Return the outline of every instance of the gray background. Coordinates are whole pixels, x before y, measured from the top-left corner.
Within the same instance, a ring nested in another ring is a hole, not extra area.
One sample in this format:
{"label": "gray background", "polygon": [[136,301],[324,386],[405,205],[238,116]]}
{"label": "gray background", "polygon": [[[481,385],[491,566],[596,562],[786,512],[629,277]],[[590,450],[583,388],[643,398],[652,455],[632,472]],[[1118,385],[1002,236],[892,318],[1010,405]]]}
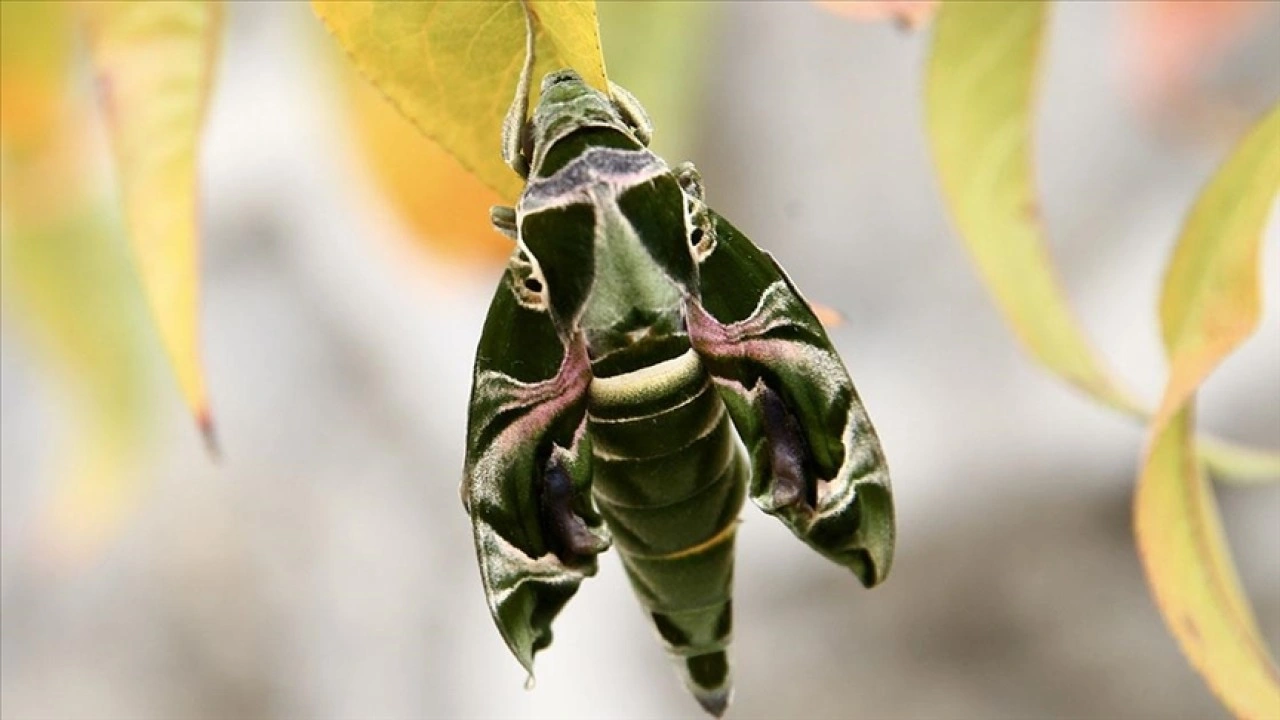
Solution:
{"label": "gray background", "polygon": [[[203,153],[205,357],[226,457],[218,468],[207,463],[171,385],[158,383],[163,416],[151,489],[124,531],[94,564],[72,575],[43,572],[23,531],[48,494],[41,484],[61,433],[56,381],[11,322],[3,326],[0,696],[4,718],[698,718],[611,556],[557,622],[555,645],[540,658],[534,692],[496,633],[483,602],[466,520],[457,499],[472,352],[498,270],[442,266],[412,250],[406,229],[372,188],[338,108],[342,98],[319,63],[327,39],[305,5],[233,4]],[[782,526],[747,507],[737,564],[734,718],[1225,717],[1166,632],[1144,586],[1132,542],[1129,504],[1143,432],[1036,369],[1013,344],[943,215],[922,129],[922,77],[928,34],[849,22],[799,2],[726,5],[706,46],[706,74],[691,145],[714,205],[778,257],[809,296],[845,311],[847,322],[833,333],[881,433],[894,475],[901,541],[892,578],[874,593],[803,548]],[[1184,133],[1139,111],[1126,69],[1123,13],[1114,4],[1066,4],[1055,14],[1037,138],[1043,203],[1061,273],[1089,333],[1118,372],[1152,399],[1165,372],[1153,310],[1164,261],[1188,204],[1244,125]],[[1280,244],[1273,226],[1264,251],[1268,313],[1260,333],[1207,384],[1200,425],[1239,440],[1280,448]],[[1280,647],[1280,485],[1219,493],[1236,557],[1268,641]],[[1270,11],[1207,82],[1247,118],[1280,96],[1280,13]]]}

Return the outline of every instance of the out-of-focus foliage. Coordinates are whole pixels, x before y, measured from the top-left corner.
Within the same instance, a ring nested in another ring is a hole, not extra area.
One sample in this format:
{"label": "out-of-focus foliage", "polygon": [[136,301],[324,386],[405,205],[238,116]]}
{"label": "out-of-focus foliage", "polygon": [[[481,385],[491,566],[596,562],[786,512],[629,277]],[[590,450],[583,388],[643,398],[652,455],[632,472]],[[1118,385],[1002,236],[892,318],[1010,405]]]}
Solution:
{"label": "out-of-focus foliage", "polygon": [[1125,412],[1138,413],[1138,404],[1101,364],[1076,321],[1053,270],[1034,187],[1031,141],[1034,94],[1047,5],[1039,1],[1013,4],[965,3],[944,6],[937,18],[927,81],[928,129],[939,179],[954,223],[1012,329],[1029,352],[1046,367],[1103,402]]}
{"label": "out-of-focus foliage", "polygon": [[[489,207],[502,201],[498,193],[460,165],[456,159],[427,137],[377,90],[344,62],[337,69],[342,76],[347,104],[359,144],[381,190],[411,228],[416,239],[429,251],[451,260],[484,264],[500,262],[510,254],[514,243],[494,230],[489,221]],[[499,144],[497,137],[491,139],[491,152],[497,155]]]}
{"label": "out-of-focus foliage", "polygon": [[[937,18],[927,85],[928,128],[940,183],[958,231],[1012,330],[1032,356],[1048,369],[1110,407],[1139,418],[1149,414],[1142,403],[1104,368],[1075,318],[1053,266],[1035,192],[1031,148],[1034,93],[1047,6],[1037,1],[1006,6],[978,3],[958,3],[944,8]],[[1251,480],[1278,475],[1280,456],[1207,437],[1199,454],[1224,476]]]}
{"label": "out-of-focus foliage", "polygon": [[[1212,367],[1253,330],[1258,314],[1258,243],[1280,174],[1280,124],[1273,117],[1245,141],[1197,203],[1169,270],[1161,311],[1165,343],[1173,364],[1168,391],[1154,422],[1151,454],[1142,477],[1136,507],[1139,543],[1153,588],[1168,624],[1193,662],[1227,704],[1242,715],[1261,717],[1280,711],[1276,671],[1257,634],[1222,537],[1212,496],[1199,467],[1193,435],[1191,396]],[[1133,416],[1147,413],[1102,367],[1074,318],[1053,271],[1034,189],[1031,156],[1033,102],[1046,10],[1042,3],[997,4],[959,3],[945,5],[937,17],[927,88],[929,132],[942,189],[959,232],[1016,335],[1041,364],[1104,403]],[[1275,456],[1214,441],[1201,457],[1223,472],[1254,476],[1277,469]]]}
{"label": "out-of-focus foliage", "polygon": [[915,28],[927,23],[937,10],[938,0],[817,0],[818,5],[832,12],[844,15],[861,20],[892,20],[906,28]]}
{"label": "out-of-focus foliage", "polygon": [[673,163],[688,159],[694,139],[689,134],[696,125],[696,113],[703,109],[698,103],[703,94],[707,54],[714,37],[713,23],[724,8],[714,3],[665,1],[661,2],[605,2],[598,5],[600,29],[610,78],[642,100],[655,129],[652,145],[656,153]]}
{"label": "out-of-focus foliage", "polygon": [[[495,149],[525,54],[525,14],[519,2],[509,0],[497,2],[313,2],[314,8],[358,68],[419,128],[510,203],[518,196],[522,181],[503,161]],[[555,69],[574,68],[594,87],[607,89],[593,2],[533,2],[527,3],[537,19],[535,79]]]}
{"label": "out-of-focus foliage", "polygon": [[102,2],[79,5],[94,71],[99,101],[114,151],[127,224],[137,267],[162,339],[176,373],[181,391],[211,444],[212,425],[199,350],[198,325],[198,207],[196,167],[200,132],[210,86],[221,22],[221,5],[203,0],[158,3]]}
{"label": "out-of-focus foliage", "polygon": [[86,97],[72,86],[72,5],[57,3],[1,3],[0,14],[3,54],[0,58],[0,90],[4,98],[0,127],[0,205],[3,209],[0,244],[4,304],[7,317],[21,327],[67,383],[61,387],[74,412],[73,430],[56,453],[52,502],[36,529],[40,551],[57,564],[84,562],[119,525],[142,487],[139,457],[148,426],[147,381],[149,337],[140,331],[145,314],[117,222],[90,181],[89,164],[97,147],[90,141],[83,119],[93,113]]}
{"label": "out-of-focus foliage", "polygon": [[1194,453],[1193,423],[1195,390],[1221,361],[1254,332],[1261,314],[1260,249],[1263,231],[1280,187],[1280,109],[1279,105],[1240,144],[1199,196],[1184,226],[1165,276],[1160,306],[1162,336],[1170,364],[1170,375],[1162,403],[1152,423],[1150,446],[1136,495],[1135,521],[1138,544],[1148,577],[1166,622],[1187,655],[1222,700],[1239,716],[1251,718],[1280,717],[1280,674],[1257,629],[1252,610],[1241,588],[1226,544],[1212,490]]}
{"label": "out-of-focus foliage", "polygon": [[1129,17],[1128,32],[1134,51],[1128,55],[1133,72],[1133,88],[1143,102],[1150,104],[1170,103],[1180,105],[1192,87],[1243,32],[1247,31],[1260,15],[1268,11],[1268,3],[1251,0],[1147,0],[1124,4]]}

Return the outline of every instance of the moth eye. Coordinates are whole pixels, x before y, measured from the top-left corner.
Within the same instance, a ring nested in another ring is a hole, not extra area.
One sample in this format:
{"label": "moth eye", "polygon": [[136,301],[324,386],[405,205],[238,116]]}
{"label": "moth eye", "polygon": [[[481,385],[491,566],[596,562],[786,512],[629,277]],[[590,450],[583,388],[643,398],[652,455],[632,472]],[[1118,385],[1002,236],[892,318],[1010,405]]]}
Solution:
{"label": "moth eye", "polygon": [[534,277],[530,277],[524,280],[524,287],[532,293],[541,293],[542,289],[542,283]]}
{"label": "moth eye", "polygon": [[704,236],[703,229],[695,227],[690,234],[690,245],[696,246],[700,244]]}

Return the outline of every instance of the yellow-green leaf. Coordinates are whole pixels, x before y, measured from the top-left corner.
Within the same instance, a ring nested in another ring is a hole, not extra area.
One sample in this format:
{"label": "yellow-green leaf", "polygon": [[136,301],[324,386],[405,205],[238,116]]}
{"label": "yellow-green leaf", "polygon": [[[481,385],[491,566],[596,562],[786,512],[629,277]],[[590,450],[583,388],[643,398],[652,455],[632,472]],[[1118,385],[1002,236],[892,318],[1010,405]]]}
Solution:
{"label": "yellow-green leaf", "polygon": [[8,153],[31,153],[46,140],[62,108],[72,54],[68,5],[62,3],[0,2],[0,98],[0,140]]}
{"label": "yellow-green leaf", "polygon": [[[993,3],[955,2],[942,4],[937,16],[927,83],[928,130],[943,194],[955,225],[1008,324],[1029,353],[1046,368],[1103,403],[1135,418],[1146,418],[1150,411],[1101,364],[1072,312],[1065,292],[1058,282],[1038,208],[1032,161],[1032,122],[1040,50],[1048,14],[1044,2]],[[1280,455],[1211,440],[1198,448],[1204,460],[1222,477],[1253,479],[1280,476]]]}
{"label": "yellow-green leaf", "polygon": [[1041,221],[1033,177],[1032,150],[1033,104],[1047,9],[1043,2],[994,3],[959,2],[943,3],[937,14],[927,80],[927,126],[941,187],[955,225],[1008,323],[1029,352],[1044,366],[1105,403],[1130,414],[1141,414],[1140,406],[1102,366],[1073,315],[1065,293],[1054,274],[1048,244]]}
{"label": "yellow-green leaf", "polygon": [[51,501],[36,524],[36,544],[45,560],[74,564],[88,560],[119,527],[142,489],[142,449],[150,414],[146,391],[151,339],[144,331],[147,313],[129,266],[128,250],[114,220],[91,185],[92,150],[85,121],[89,109],[69,83],[74,25],[68,3],[0,3],[0,87],[5,95],[0,118],[0,292],[6,317],[6,332],[18,332],[56,382],[49,384],[50,394],[71,407],[69,432],[55,440],[48,477]]}
{"label": "yellow-green leaf", "polygon": [[345,56],[338,56],[333,64],[345,91],[342,97],[357,142],[383,195],[399,212],[420,245],[438,258],[457,262],[487,264],[497,267],[504,263],[513,249],[511,240],[495,231],[489,219],[489,207],[504,201],[497,193],[460,165],[457,160],[424,135],[374,87],[352,67]]}
{"label": "yellow-green leaf", "polygon": [[[510,202],[518,196],[523,181],[501,161],[501,122],[512,100],[525,52],[525,14],[518,0],[482,2],[316,2],[312,6],[357,66],[420,130],[457,158],[459,162]],[[599,42],[594,2],[559,2],[530,0],[529,5],[537,20],[534,93],[543,74],[566,67],[576,69],[587,82],[603,90],[607,86]]]}
{"label": "yellow-green leaf", "polygon": [[1172,372],[1155,424],[1176,412],[1216,365],[1254,331],[1261,315],[1261,298],[1259,257],[1262,233],[1280,187],[1280,106],[1276,107],[1241,143],[1197,199],[1186,221],[1164,280],[1160,308],[1162,335]]}
{"label": "yellow-green leaf", "polygon": [[1211,437],[1202,434],[1197,441],[1198,454],[1208,469],[1212,471],[1216,480],[1237,484],[1244,484],[1270,482],[1280,479],[1280,453],[1260,450]]}
{"label": "yellow-green leaf", "polygon": [[221,16],[220,4],[197,0],[176,2],[99,2],[80,5],[100,103],[114,152],[129,235],[143,287],[182,393],[207,436],[211,440],[211,422],[199,349],[198,324],[198,207],[196,166],[199,137],[214,66]]}
{"label": "yellow-green leaf", "polygon": [[1135,507],[1135,526],[1141,557],[1163,617],[1189,659],[1224,703],[1237,715],[1247,718],[1280,718],[1280,673],[1266,648],[1231,561],[1212,494],[1194,454],[1193,423],[1195,390],[1220,361],[1252,333],[1260,317],[1260,269],[1258,261],[1263,229],[1280,187],[1280,109],[1279,105],[1240,144],[1201,193],[1185,223],[1165,278],[1160,310],[1163,337],[1171,367],[1164,398],[1152,424],[1149,451],[1140,476]]}

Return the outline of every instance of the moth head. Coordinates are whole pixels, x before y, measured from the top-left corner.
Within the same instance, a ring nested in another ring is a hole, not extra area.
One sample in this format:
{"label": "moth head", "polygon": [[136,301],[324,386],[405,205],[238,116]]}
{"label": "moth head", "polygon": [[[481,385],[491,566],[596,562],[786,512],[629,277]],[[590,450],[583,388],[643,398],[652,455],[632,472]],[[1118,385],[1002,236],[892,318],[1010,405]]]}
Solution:
{"label": "moth head", "polygon": [[[622,89],[610,84],[610,93],[603,92],[586,83],[576,71],[567,69],[548,73],[543,79],[538,101],[528,127],[528,159],[533,176],[545,177],[552,174],[572,158],[575,151],[565,149],[563,141],[580,130],[589,129],[597,130],[592,142],[627,149],[639,149],[647,146],[651,130],[647,116],[632,96]],[[553,150],[557,145],[561,146],[558,153]]]}

